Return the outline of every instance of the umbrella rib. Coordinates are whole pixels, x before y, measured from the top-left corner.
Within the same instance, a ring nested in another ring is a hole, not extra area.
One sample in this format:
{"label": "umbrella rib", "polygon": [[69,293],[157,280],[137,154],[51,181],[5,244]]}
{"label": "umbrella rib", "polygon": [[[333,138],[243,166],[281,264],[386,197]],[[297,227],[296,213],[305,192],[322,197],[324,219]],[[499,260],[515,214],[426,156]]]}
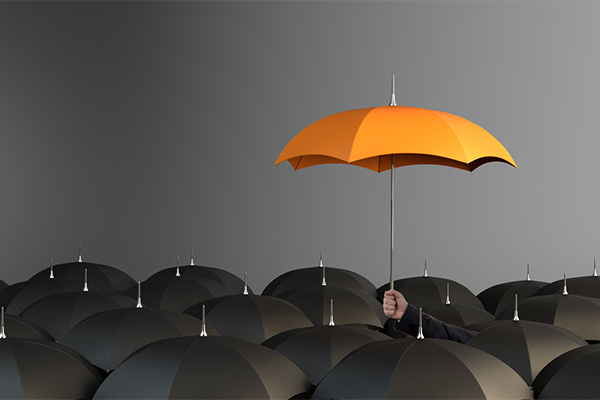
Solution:
{"label": "umbrella rib", "polygon": [[464,149],[463,145],[461,141],[452,128],[446,121],[433,110],[428,110],[431,114],[435,115],[435,117],[442,121],[449,129],[457,140],[460,145],[460,149],[466,161],[465,162],[465,163],[468,167],[470,163],[464,151]]}

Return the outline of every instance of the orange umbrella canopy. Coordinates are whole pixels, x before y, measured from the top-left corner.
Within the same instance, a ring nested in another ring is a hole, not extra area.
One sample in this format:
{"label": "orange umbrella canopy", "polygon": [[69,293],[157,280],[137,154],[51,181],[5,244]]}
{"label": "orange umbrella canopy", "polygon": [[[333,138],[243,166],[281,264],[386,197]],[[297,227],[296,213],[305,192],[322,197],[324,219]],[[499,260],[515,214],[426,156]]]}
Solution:
{"label": "orange umbrella canopy", "polygon": [[501,143],[483,128],[459,116],[443,112],[413,107],[392,105],[359,109],[337,113],[324,118],[307,127],[291,140],[279,155],[275,165],[288,160],[295,170],[319,164],[336,163],[356,165],[380,172],[390,169],[392,155],[394,155],[394,167],[421,164],[443,165],[470,171],[488,162],[497,161],[504,162],[517,167],[511,156]]}

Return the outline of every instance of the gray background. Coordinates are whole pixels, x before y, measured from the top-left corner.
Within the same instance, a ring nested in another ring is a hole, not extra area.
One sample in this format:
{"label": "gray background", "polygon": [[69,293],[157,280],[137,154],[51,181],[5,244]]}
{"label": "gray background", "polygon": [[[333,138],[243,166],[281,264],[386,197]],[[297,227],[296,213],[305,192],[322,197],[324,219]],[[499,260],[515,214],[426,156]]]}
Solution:
{"label": "gray background", "polygon": [[592,274],[594,256],[599,254],[599,170],[600,2],[427,1],[371,2],[4,2],[0,5],[0,278],[9,284],[24,280],[50,264],[76,261],[80,244],[84,260],[116,266],[140,281],[174,263],[178,255],[186,265],[192,247],[196,264],[220,267],[242,277],[248,271],[250,286],[258,293],[275,277],[291,269],[317,265],[321,248],[326,265],[355,270],[379,286],[388,280],[389,250],[389,174],[341,165],[317,166],[295,172],[289,164],[273,165],[280,151],[303,128],[328,114],[355,108],[388,105],[391,73],[397,74],[397,104],[445,111],[465,117],[490,131],[511,153],[519,168],[490,163],[471,173],[438,166],[415,166],[396,169],[396,278],[421,275],[425,258],[431,275],[456,279],[476,293],[496,283],[524,279],[527,262],[533,279],[547,281]]}

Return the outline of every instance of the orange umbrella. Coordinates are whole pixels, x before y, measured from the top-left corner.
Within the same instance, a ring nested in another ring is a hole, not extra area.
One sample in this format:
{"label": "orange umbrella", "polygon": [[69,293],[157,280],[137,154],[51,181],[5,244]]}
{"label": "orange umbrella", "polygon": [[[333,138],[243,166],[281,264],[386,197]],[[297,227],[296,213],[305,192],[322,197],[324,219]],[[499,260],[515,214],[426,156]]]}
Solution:
{"label": "orange umbrella", "polygon": [[501,143],[483,128],[461,117],[443,112],[414,107],[398,106],[395,101],[395,78],[392,74],[392,92],[390,105],[345,111],[328,116],[307,127],[291,140],[280,154],[275,165],[287,160],[296,169],[322,164],[337,163],[356,165],[379,172],[391,169],[391,227],[390,280],[393,285],[394,187],[394,168],[408,165],[427,164],[442,165],[471,171],[488,162],[501,161],[517,167],[511,156]]}

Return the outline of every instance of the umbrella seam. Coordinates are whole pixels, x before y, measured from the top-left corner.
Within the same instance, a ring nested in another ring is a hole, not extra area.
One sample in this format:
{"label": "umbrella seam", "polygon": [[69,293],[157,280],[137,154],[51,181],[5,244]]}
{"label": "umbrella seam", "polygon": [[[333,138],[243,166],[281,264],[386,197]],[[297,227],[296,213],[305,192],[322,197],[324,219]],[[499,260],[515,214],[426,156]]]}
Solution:
{"label": "umbrella seam", "polygon": [[462,142],[450,125],[439,115],[433,110],[426,110],[430,113],[434,115],[446,125],[452,133],[460,145],[460,149],[466,161],[465,164],[470,168],[468,169],[472,172],[470,167],[470,163],[467,156],[464,151],[464,147]]}

